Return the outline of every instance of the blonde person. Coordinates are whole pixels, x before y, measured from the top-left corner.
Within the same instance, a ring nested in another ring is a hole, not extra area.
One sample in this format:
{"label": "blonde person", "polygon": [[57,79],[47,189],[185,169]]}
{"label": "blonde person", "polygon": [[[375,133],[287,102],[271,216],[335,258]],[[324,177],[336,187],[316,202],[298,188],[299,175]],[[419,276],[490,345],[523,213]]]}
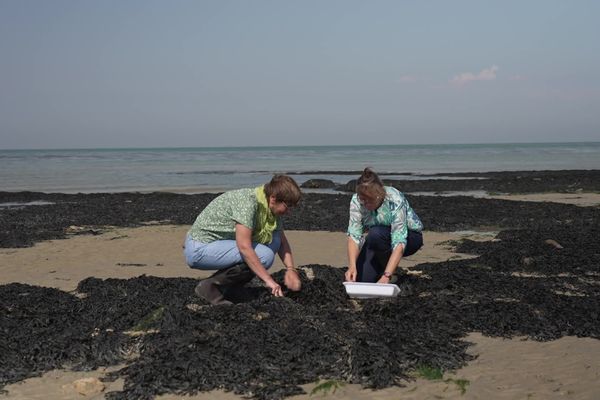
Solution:
{"label": "blonde person", "polygon": [[275,175],[269,183],[259,187],[234,190],[223,193],[210,202],[198,216],[187,235],[184,250],[186,261],[189,267],[204,270],[217,270],[213,275],[199,283],[195,290],[196,294],[212,304],[230,304],[225,295],[227,290],[234,290],[243,286],[256,276],[262,280],[274,296],[280,297],[284,295],[281,286],[273,279],[267,270],[272,266],[277,253],[286,267],[284,282],[288,289],[295,291],[300,290],[301,282],[294,265],[291,248],[283,229],[280,218],[299,202],[301,195],[298,185],[291,177],[284,175]]}
{"label": "blonde person", "polygon": [[356,187],[356,192],[351,199],[349,212],[348,237],[348,269],[345,275],[346,281],[389,283],[393,276],[402,258],[413,254],[420,249],[423,244],[422,232],[423,226],[419,218],[403,194],[395,188],[383,185],[382,181],[372,169],[366,168],[358,180]]}

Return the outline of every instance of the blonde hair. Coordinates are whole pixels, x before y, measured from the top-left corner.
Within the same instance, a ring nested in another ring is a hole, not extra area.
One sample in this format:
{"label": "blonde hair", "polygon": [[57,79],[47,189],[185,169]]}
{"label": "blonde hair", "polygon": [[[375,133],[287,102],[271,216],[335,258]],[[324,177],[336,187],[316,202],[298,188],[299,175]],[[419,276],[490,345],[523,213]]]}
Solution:
{"label": "blonde hair", "polygon": [[283,202],[291,207],[296,205],[300,201],[301,195],[301,191],[294,179],[286,175],[277,174],[273,176],[270,182],[264,185],[264,189],[266,197],[274,196],[277,201]]}
{"label": "blonde hair", "polygon": [[386,193],[383,183],[377,174],[369,167],[368,167],[363,170],[361,175],[357,181],[356,190],[357,194],[369,197],[377,198],[382,199],[385,197]]}

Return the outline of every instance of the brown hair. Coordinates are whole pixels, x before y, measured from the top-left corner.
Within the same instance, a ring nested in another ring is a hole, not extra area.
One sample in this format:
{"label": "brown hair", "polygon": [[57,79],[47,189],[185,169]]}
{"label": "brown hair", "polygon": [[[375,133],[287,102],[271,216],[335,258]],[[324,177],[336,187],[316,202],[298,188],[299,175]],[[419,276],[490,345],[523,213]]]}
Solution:
{"label": "brown hair", "polygon": [[356,186],[356,190],[357,194],[361,195],[383,199],[386,194],[385,189],[383,183],[377,174],[369,167],[364,169],[364,170],[358,180]]}
{"label": "brown hair", "polygon": [[296,205],[300,201],[301,195],[300,189],[294,179],[286,175],[277,174],[273,176],[270,182],[264,185],[265,196],[268,198],[272,195],[276,198],[277,201],[283,202],[291,207]]}

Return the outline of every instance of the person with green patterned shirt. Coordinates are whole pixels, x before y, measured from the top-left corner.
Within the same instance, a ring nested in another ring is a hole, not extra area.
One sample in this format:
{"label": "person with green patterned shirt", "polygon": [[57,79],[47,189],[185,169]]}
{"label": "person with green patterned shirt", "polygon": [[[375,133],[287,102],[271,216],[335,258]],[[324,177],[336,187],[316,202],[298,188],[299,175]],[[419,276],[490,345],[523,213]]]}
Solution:
{"label": "person with green patterned shirt", "polygon": [[284,283],[289,290],[298,291],[301,287],[300,278],[295,268],[291,248],[285,235],[280,217],[289,212],[300,200],[301,192],[297,184],[291,177],[284,175],[275,175],[269,183],[255,188],[247,188],[228,191],[214,198],[197,217],[186,237],[184,252],[187,264],[192,268],[204,270],[217,270],[212,276],[201,281],[195,289],[196,294],[212,304],[232,304],[226,297],[226,292],[241,287],[256,275],[264,282],[274,296],[283,297],[283,290],[267,271],[273,265],[275,254],[278,254],[286,268]]}
{"label": "person with green patterned shirt", "polygon": [[376,173],[370,168],[365,168],[356,185],[356,191],[351,200],[349,214],[349,222],[347,231],[348,241],[348,269],[344,276],[347,281],[390,283],[402,257],[411,256],[423,246],[423,224],[403,194],[395,188],[384,185]]}

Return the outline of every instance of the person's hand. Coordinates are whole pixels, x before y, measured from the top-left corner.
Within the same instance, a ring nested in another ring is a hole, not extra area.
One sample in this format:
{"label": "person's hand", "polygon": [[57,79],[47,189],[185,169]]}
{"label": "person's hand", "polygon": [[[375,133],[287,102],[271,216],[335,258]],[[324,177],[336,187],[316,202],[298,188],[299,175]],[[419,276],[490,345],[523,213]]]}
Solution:
{"label": "person's hand", "polygon": [[387,284],[390,283],[390,278],[383,275],[382,275],[380,279],[376,282],[379,283]]}
{"label": "person's hand", "polygon": [[280,285],[272,279],[271,279],[265,284],[271,289],[271,293],[276,297],[283,297],[283,291]]}
{"label": "person's hand", "polygon": [[345,274],[345,277],[346,281],[352,282],[356,282],[357,272],[356,268],[353,268],[349,267]]}
{"label": "person's hand", "polygon": [[292,268],[288,268],[285,274],[284,280],[284,284],[285,284],[287,288],[293,291],[299,291],[301,287],[301,281],[299,276],[296,270]]}

